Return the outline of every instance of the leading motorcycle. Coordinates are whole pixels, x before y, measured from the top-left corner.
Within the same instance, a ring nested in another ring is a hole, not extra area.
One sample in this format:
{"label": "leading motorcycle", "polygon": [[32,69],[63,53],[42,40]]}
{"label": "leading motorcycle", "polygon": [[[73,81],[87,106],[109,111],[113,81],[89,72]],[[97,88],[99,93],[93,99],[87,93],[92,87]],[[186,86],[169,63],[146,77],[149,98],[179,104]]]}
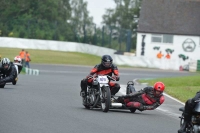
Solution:
{"label": "leading motorcycle", "polygon": [[107,75],[98,75],[96,76],[91,76],[87,79],[93,79],[92,84],[91,86],[87,86],[87,92],[86,94],[82,92],[81,93],[83,105],[88,109],[99,108],[99,107],[101,108],[103,112],[108,112],[110,108],[111,102],[111,95],[109,83],[110,81],[111,80],[116,81],[111,76]]}
{"label": "leading motorcycle", "polygon": [[[195,101],[197,103],[195,107],[192,112],[191,122],[187,124],[186,129],[186,133],[200,133],[200,99]],[[179,117],[180,119],[180,127],[182,127],[182,125],[184,122],[184,107],[183,107],[179,108],[179,112],[180,110],[182,113],[183,114]]]}

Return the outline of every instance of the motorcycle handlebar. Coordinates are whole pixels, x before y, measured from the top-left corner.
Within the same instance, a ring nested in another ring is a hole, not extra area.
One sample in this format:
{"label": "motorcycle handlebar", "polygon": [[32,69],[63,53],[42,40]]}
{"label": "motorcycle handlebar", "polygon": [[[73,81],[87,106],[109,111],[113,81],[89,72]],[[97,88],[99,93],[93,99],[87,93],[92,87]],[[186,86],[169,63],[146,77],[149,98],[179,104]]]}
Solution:
{"label": "motorcycle handlebar", "polygon": [[200,99],[198,99],[194,102],[200,102]]}
{"label": "motorcycle handlebar", "polygon": [[[108,77],[108,79],[115,81],[117,80],[112,77],[108,75],[103,75]],[[92,75],[88,76],[87,80],[88,79],[92,79],[97,78],[95,76]]]}

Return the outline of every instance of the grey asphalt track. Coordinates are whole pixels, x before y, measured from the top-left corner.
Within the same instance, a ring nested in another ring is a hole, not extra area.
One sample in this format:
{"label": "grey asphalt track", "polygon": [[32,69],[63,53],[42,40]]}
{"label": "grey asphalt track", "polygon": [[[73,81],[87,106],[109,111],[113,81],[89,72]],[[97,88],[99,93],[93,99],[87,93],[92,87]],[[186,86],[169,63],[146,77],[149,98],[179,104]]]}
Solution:
{"label": "grey asphalt track", "polygon": [[[124,132],[129,133],[172,133],[177,132],[179,125],[178,114],[179,116],[178,108],[182,106],[182,104],[167,97],[165,103],[157,109],[153,111],[142,111],[144,112],[137,111],[134,114],[127,110],[111,110],[107,113],[102,112],[100,109],[89,110],[85,109],[82,105],[81,97],[79,96],[80,88],[80,80],[87,75],[92,67],[90,66],[55,65],[41,65],[31,64],[31,67],[40,70],[40,76],[20,75],[18,83],[14,86],[10,84],[7,84],[4,89],[0,89],[0,133],[120,133]],[[119,82],[122,86],[121,90],[118,94],[123,93],[127,81],[139,78],[173,77],[174,76],[185,76],[190,75],[193,73],[183,72],[167,71],[143,69],[127,69],[121,68],[120,71],[121,79]],[[136,84],[137,89],[144,87]]]}

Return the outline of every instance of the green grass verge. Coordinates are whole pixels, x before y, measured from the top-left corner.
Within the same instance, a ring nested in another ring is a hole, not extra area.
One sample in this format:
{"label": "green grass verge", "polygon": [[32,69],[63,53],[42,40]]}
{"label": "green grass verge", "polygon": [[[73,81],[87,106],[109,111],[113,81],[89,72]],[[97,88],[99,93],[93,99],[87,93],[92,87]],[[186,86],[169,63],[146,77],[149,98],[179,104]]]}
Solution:
{"label": "green grass verge", "polygon": [[158,81],[162,81],[165,85],[166,86],[165,91],[168,94],[178,99],[183,102],[184,102],[188,99],[194,97],[197,91],[200,91],[200,75],[198,72],[197,74],[193,76],[177,77],[167,78],[163,78],[147,80],[139,80],[139,82],[142,82],[149,83],[149,85],[153,85],[154,83]]}
{"label": "green grass verge", "polygon": [[[31,59],[30,65],[32,63],[37,63],[54,64],[66,64],[83,65],[91,65],[93,66],[101,62],[101,57],[88,54],[75,52],[64,52],[58,51],[42,50],[38,50],[28,49],[26,50],[30,53]],[[0,47],[0,54],[2,58],[5,57],[9,58],[12,62],[17,54],[18,56],[21,49],[15,48],[4,48]]]}

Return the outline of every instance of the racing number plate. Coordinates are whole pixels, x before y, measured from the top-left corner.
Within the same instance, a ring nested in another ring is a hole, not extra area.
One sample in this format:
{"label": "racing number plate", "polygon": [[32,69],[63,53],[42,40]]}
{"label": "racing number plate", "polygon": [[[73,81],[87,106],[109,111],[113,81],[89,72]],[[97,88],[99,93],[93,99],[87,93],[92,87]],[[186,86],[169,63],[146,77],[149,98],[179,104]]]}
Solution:
{"label": "racing number plate", "polygon": [[101,84],[105,84],[109,82],[108,78],[106,77],[108,76],[98,76],[98,82]]}

